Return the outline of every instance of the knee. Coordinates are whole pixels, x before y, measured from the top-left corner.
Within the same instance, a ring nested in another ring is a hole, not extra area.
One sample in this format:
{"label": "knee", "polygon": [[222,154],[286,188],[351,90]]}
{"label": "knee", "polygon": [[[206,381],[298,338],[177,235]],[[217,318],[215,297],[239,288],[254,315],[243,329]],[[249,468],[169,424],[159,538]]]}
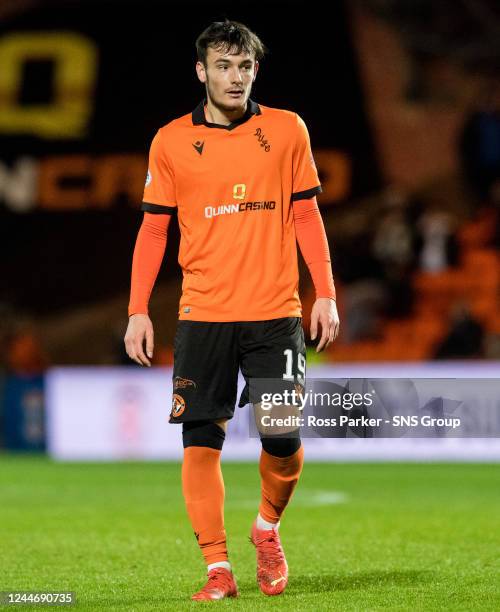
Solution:
{"label": "knee", "polygon": [[301,446],[301,440],[299,435],[292,437],[284,437],[277,435],[279,436],[271,436],[261,437],[262,448],[269,454],[273,456],[282,458],[292,456]]}
{"label": "knee", "polygon": [[223,445],[225,438],[225,431],[223,427],[215,422],[203,421],[183,422],[182,435],[184,448],[195,446],[212,448],[218,450],[222,450]]}

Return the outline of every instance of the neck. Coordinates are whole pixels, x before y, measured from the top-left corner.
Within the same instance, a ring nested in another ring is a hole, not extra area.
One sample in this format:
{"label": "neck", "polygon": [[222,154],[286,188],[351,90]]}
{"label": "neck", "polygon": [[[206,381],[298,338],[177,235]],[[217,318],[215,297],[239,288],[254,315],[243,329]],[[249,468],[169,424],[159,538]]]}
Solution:
{"label": "neck", "polygon": [[210,123],[215,123],[221,125],[229,125],[233,122],[241,118],[246,112],[248,105],[248,101],[246,102],[244,107],[229,111],[221,109],[213,104],[210,98],[207,96],[207,105],[205,111],[206,120]]}

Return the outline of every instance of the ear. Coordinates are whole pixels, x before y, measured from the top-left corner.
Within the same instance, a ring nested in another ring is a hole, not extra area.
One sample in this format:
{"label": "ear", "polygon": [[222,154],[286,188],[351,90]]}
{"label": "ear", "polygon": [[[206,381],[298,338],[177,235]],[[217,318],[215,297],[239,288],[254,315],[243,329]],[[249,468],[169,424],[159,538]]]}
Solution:
{"label": "ear", "polygon": [[206,73],[205,67],[202,62],[198,61],[196,64],[196,69],[197,75],[199,79],[202,83],[206,83],[207,78]]}
{"label": "ear", "polygon": [[253,81],[255,81],[259,67],[259,63],[260,62],[256,61],[254,66],[254,70]]}

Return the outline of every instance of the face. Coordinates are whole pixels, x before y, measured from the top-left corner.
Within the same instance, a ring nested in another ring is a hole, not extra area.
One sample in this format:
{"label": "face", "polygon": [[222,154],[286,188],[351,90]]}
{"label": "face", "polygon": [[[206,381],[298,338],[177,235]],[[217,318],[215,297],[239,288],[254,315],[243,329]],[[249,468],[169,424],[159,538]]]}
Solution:
{"label": "face", "polygon": [[207,97],[215,106],[224,111],[236,111],[244,107],[250,95],[253,82],[256,77],[259,65],[252,54],[244,53],[235,55],[225,50],[219,50],[209,47],[207,51],[206,68],[201,62],[197,62],[196,69],[199,80],[206,85]]}

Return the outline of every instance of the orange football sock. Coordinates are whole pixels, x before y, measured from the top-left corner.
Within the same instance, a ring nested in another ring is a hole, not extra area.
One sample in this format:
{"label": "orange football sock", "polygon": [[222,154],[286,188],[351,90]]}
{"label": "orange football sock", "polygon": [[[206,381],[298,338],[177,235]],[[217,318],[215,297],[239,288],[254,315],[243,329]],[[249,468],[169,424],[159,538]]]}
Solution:
{"label": "orange football sock", "polygon": [[285,508],[290,500],[301,473],[304,460],[304,456],[303,445],[293,454],[287,457],[278,457],[271,455],[262,448],[259,467],[261,478],[261,502],[259,508],[259,513],[264,520],[274,524],[278,522]]}
{"label": "orange football sock", "polygon": [[205,447],[191,446],[184,449],[184,458],[182,466],[182,488],[188,514],[202,553],[207,564],[223,561],[227,561],[226,533],[224,527],[224,485],[220,462],[221,450]]}

